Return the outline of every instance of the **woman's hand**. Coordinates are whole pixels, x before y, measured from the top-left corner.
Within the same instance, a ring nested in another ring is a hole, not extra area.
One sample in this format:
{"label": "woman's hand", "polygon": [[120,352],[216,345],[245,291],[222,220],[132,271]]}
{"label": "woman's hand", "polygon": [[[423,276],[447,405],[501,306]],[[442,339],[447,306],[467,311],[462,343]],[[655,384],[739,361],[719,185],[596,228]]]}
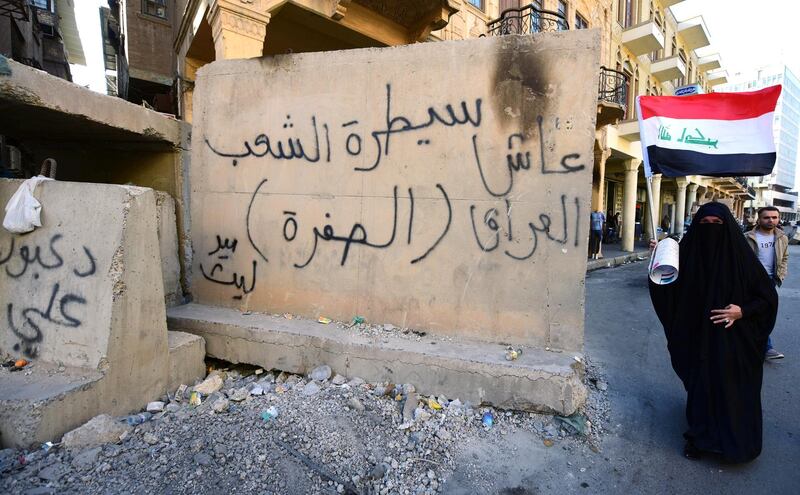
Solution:
{"label": "woman's hand", "polygon": [[711,310],[712,315],[710,318],[714,324],[725,324],[726,329],[731,327],[735,321],[742,318],[742,310],[738,305],[730,304],[723,309],[719,309]]}

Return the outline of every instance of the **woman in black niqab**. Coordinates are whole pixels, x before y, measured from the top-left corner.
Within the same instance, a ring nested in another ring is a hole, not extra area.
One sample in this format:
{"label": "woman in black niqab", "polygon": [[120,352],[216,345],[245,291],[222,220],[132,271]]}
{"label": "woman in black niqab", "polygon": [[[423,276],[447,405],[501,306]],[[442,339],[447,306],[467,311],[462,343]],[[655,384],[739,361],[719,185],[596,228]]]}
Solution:
{"label": "woman in black niqab", "polygon": [[[683,383],[687,393],[686,413],[689,429],[684,435],[687,441],[685,455],[693,458],[703,451],[720,453],[728,462],[748,462],[761,453],[762,435],[761,387],[765,347],[776,318],[778,299],[773,283],[749,246],[729,210],[723,203],[711,202],[700,207],[680,244],[679,277],[674,283],[661,286],[650,282],[651,299],[659,319],[664,327],[673,368]],[[722,223],[706,223],[708,217],[720,218]]]}

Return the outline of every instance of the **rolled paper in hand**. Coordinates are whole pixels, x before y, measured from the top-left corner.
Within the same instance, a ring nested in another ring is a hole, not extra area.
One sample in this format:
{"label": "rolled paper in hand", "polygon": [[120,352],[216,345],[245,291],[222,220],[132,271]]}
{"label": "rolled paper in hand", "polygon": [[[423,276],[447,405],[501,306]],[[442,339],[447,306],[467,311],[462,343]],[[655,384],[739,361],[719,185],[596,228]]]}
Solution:
{"label": "rolled paper in hand", "polygon": [[666,238],[658,242],[652,255],[649,270],[649,277],[652,282],[659,285],[667,285],[677,280],[679,268],[679,246],[678,242],[671,238]]}

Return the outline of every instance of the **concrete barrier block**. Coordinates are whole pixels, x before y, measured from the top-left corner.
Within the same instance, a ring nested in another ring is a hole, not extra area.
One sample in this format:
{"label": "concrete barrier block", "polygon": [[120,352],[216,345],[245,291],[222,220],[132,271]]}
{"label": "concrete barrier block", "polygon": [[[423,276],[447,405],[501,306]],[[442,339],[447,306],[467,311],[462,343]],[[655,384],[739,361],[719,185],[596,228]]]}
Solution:
{"label": "concrete barrier block", "polygon": [[178,236],[175,206],[175,201],[167,192],[155,191],[158,217],[158,234],[162,273],[164,285],[165,302],[167,306],[173,306],[183,302],[183,292],[181,286],[181,268],[179,258]]}
{"label": "concrete barrier block", "polygon": [[191,290],[196,302],[253,311],[288,312],[315,319],[321,314],[345,321],[358,314],[374,322],[385,322],[460,338],[580,351],[583,343],[583,299],[597,100],[597,85],[575,83],[598,80],[600,38],[597,29],[525,36],[507,36],[455,42],[424,43],[395,47],[217,61],[198,70],[194,112],[191,185],[193,261]]}
{"label": "concrete barrier block", "polygon": [[490,404],[500,408],[536,411],[569,415],[575,412],[586,400],[586,389],[582,382],[584,368],[581,354],[528,349],[515,361],[505,361],[505,346],[466,340],[452,341],[426,337],[419,340],[406,338],[388,333],[379,340],[331,325],[321,325],[310,319],[291,319],[261,314],[242,315],[238,310],[191,304],[170,308],[168,312],[170,329],[194,333],[205,338],[207,355],[232,361],[259,365],[267,369],[279,369],[305,375],[320,364],[329,364],[336,372],[349,377],[357,376],[373,382],[410,383],[422,394],[442,394],[477,404]]}
{"label": "concrete barrier block", "polygon": [[[40,382],[27,384],[15,381],[11,387],[32,387],[53,392],[43,395],[26,390],[0,395],[0,415],[28,414],[30,421],[1,423],[2,443],[13,441],[15,445],[58,439],[58,435],[101,413],[124,414],[166,391],[168,376],[168,354],[164,294],[157,228],[156,198],[153,190],[135,187],[62,182],[45,182],[37,188],[36,195],[42,204],[42,227],[24,235],[13,235],[0,228],[0,299],[3,303],[4,327],[0,333],[0,353],[26,357],[32,361],[31,376]],[[43,373],[51,365],[57,369],[77,369],[100,376],[76,386],[61,389],[43,386],[57,378]],[[6,203],[22,181],[0,180],[0,204]],[[28,425],[11,434],[7,424]],[[28,413],[32,408],[38,411],[34,416]]]}
{"label": "concrete barrier block", "polygon": [[196,381],[205,377],[206,373],[205,362],[206,351],[204,339],[198,335],[177,331],[168,331],[169,355],[169,372],[168,391],[173,392],[182,384],[192,385]]}

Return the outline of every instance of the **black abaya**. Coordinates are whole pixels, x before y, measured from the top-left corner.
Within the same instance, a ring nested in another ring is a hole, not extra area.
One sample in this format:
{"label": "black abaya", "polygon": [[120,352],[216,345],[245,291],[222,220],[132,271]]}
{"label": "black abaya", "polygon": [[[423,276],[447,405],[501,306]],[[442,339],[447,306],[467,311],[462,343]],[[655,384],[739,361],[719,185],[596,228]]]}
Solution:
{"label": "black abaya", "polygon": [[[701,450],[721,453],[726,460],[733,462],[748,462],[761,453],[762,433],[761,392],[763,364],[766,342],[776,319],[778,300],[773,283],[749,246],[727,207],[719,203],[707,203],[700,208],[680,244],[679,278],[672,284],[661,286],[650,283],[651,301],[664,328],[673,367],[688,393],[686,411],[689,429],[684,436]],[[712,309],[723,309],[730,304],[741,306],[743,316],[729,328],[710,320]],[[700,219],[710,214],[722,218],[723,224],[701,224]]]}

